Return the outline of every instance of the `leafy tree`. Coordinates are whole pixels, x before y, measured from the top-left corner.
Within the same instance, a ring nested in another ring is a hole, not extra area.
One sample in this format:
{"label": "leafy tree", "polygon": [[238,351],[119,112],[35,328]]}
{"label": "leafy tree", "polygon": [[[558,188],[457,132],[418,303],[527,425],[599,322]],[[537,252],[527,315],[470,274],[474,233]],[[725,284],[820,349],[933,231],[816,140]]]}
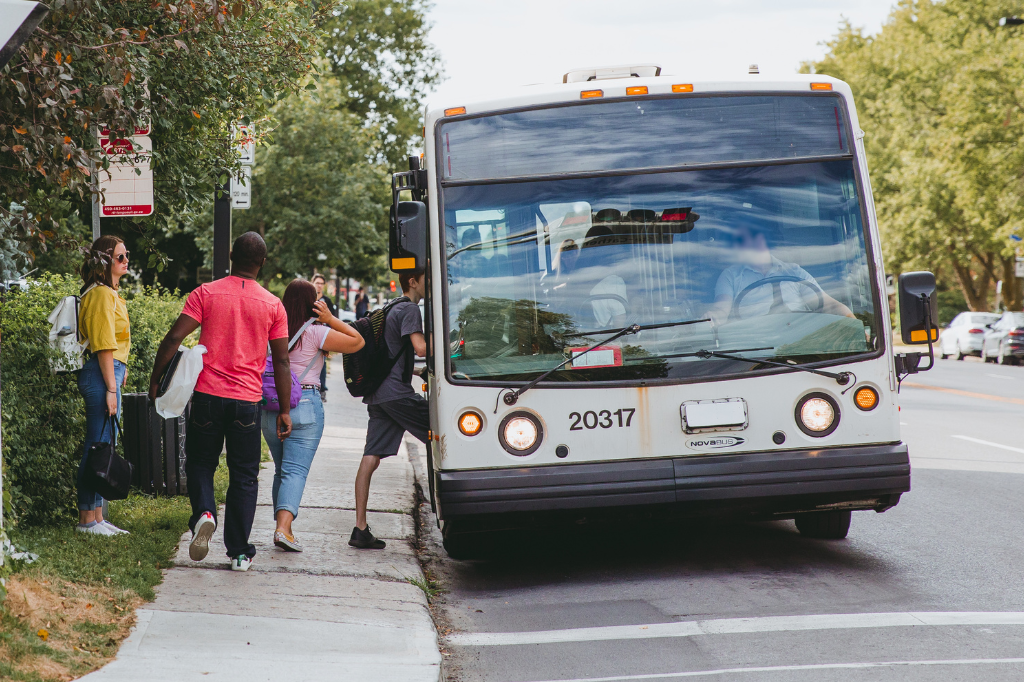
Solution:
{"label": "leafy tree", "polygon": [[879,34],[871,37],[845,23],[831,43],[825,59],[804,65],[804,71],[833,75],[850,83],[858,100],[861,127],[866,131],[865,144],[871,164],[877,209],[887,259],[896,270],[928,268],[957,281],[971,310],[987,310],[994,282],[1001,279],[1007,308],[1022,308],[1021,282],[1014,275],[1015,251],[1009,237],[1017,231],[1024,218],[1022,171],[1024,167],[1024,112],[1021,107],[1024,77],[1024,34],[1018,29],[1000,27],[997,20],[1018,10],[1017,4],[1000,0],[900,0]]}
{"label": "leafy tree", "polygon": [[339,106],[361,118],[374,132],[380,152],[394,168],[403,163],[411,145],[421,137],[423,99],[430,88],[441,81],[441,62],[438,53],[428,41],[425,14],[430,5],[424,0],[343,0],[337,4],[332,17],[326,24],[325,51],[334,74],[342,85],[344,100]]}
{"label": "leafy tree", "polygon": [[[324,78],[319,93],[307,92],[280,102],[272,112],[276,125],[272,131],[273,144],[257,151],[257,165],[254,171],[252,209],[234,212],[234,233],[253,228],[265,235],[270,255],[264,277],[310,275],[314,267],[337,266],[344,277],[369,278],[385,268],[387,209],[390,198],[387,168],[375,159],[376,146],[373,132],[365,128],[358,116],[346,110],[340,84],[332,78]],[[324,262],[317,259],[320,254],[326,255]]]}
{"label": "leafy tree", "polygon": [[[99,151],[95,131],[98,123],[126,132],[148,117],[152,122],[153,156],[157,214],[146,219],[119,219],[118,228],[148,236],[180,212],[199,205],[214,192],[214,182],[237,165],[227,136],[230,122],[263,117],[274,102],[297,90],[313,70],[319,26],[330,10],[314,0],[191,0],[185,3],[162,0],[53,0],[48,17],[0,74],[0,214],[7,220],[2,237],[22,243],[25,251],[50,245],[73,246],[75,240],[55,217],[54,201],[76,198],[88,206],[89,156]],[[10,212],[11,201],[25,209]],[[159,265],[154,254],[149,265]]]}

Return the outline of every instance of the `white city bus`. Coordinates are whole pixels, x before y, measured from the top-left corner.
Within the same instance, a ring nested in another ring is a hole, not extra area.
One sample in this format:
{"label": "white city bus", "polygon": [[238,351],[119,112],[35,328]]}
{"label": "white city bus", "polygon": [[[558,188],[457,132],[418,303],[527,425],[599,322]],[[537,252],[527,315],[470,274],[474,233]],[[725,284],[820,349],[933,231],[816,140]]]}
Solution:
{"label": "white city bus", "polygon": [[[471,556],[480,534],[541,512],[660,505],[682,516],[720,514],[796,520],[799,531],[811,537],[845,538],[852,510],[886,511],[911,487],[908,448],[901,442],[897,401],[898,379],[917,370],[922,353],[893,356],[880,246],[862,138],[849,85],[821,75],[706,83],[662,75],[655,65],[568,72],[562,84],[530,88],[501,99],[426,110],[424,156],[393,177],[392,270],[427,269],[428,394],[431,408],[430,493],[450,555]],[[930,345],[935,335],[934,279],[926,272],[900,278],[903,340]],[[415,201],[398,201],[410,189]]]}

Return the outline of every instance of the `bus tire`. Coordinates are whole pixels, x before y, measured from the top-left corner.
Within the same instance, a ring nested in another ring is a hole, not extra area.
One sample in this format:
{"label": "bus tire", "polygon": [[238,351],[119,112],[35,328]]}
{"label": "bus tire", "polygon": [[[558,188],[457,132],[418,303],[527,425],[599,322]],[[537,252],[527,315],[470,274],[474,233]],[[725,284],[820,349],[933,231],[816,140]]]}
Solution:
{"label": "bus tire", "polygon": [[796,526],[801,535],[805,537],[819,539],[843,539],[847,537],[849,531],[852,515],[852,511],[813,512],[796,516],[795,521]]}
{"label": "bus tire", "polygon": [[458,533],[457,525],[450,521],[446,521],[442,530],[443,547],[450,558],[456,560],[470,560],[480,558],[483,553],[478,539],[475,534]]}

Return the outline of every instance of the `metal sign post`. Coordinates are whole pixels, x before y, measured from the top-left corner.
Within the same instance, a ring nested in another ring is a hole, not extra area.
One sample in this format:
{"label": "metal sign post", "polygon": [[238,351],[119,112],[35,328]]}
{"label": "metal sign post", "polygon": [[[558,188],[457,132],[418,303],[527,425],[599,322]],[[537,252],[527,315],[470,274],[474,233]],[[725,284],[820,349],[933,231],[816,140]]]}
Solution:
{"label": "metal sign post", "polygon": [[214,230],[213,279],[215,280],[227,277],[230,273],[230,261],[229,257],[231,242],[231,188],[230,181],[218,187],[215,194],[214,211]]}

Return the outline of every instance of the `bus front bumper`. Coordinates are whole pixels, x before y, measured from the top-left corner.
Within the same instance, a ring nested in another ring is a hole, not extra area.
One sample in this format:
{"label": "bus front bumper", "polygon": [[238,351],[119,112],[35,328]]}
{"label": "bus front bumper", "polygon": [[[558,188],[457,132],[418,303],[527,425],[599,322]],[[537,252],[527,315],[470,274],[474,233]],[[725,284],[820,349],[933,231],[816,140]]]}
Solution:
{"label": "bus front bumper", "polygon": [[437,472],[435,481],[440,514],[443,519],[477,515],[663,504],[699,513],[718,511],[773,516],[827,509],[873,509],[881,511],[895,505],[901,494],[910,490],[910,465],[907,445],[900,443],[891,444],[733,454],[694,456],[510,468]]}

